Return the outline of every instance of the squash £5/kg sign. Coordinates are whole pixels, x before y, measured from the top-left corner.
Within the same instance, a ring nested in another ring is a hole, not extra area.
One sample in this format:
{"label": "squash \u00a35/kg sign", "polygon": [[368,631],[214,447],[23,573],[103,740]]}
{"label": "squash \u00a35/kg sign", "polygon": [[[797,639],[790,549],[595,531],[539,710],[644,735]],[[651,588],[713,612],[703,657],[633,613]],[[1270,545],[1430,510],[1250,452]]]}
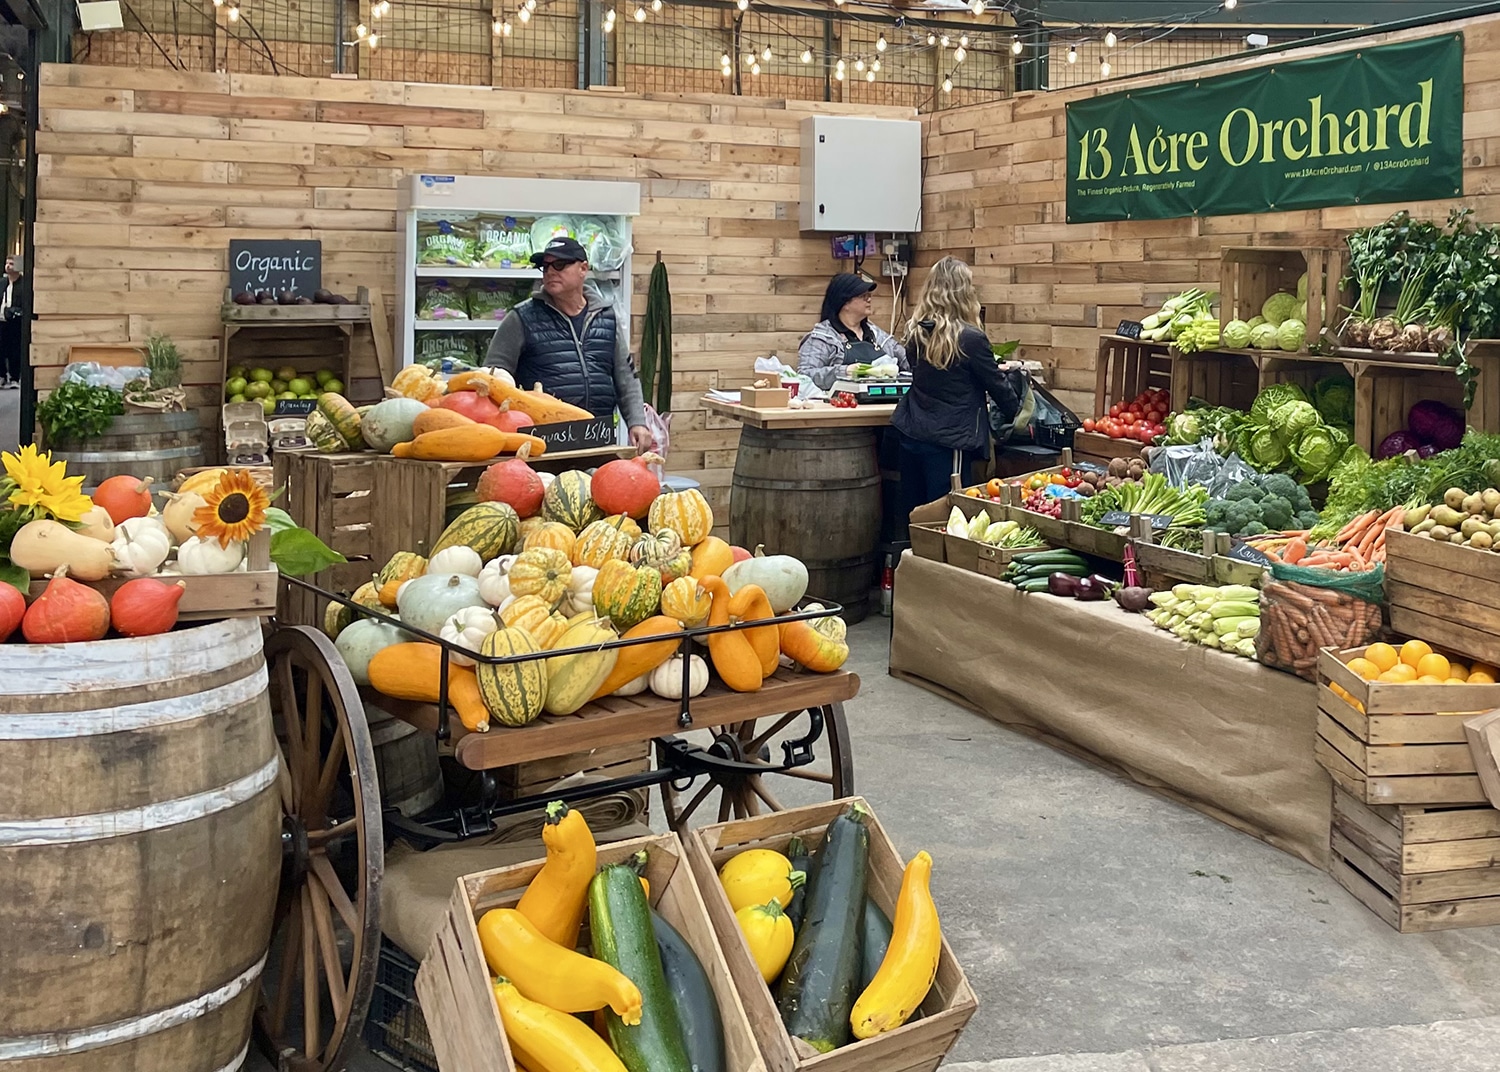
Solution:
{"label": "squash \u00a35/kg sign", "polygon": [[1067,221],[1081,222],[1269,212],[1329,206],[1430,200],[1458,196],[1462,186],[1463,36],[1450,34],[1414,42],[1351,50],[1319,58],[1264,65],[1247,72],[1111,94],[1067,105]]}

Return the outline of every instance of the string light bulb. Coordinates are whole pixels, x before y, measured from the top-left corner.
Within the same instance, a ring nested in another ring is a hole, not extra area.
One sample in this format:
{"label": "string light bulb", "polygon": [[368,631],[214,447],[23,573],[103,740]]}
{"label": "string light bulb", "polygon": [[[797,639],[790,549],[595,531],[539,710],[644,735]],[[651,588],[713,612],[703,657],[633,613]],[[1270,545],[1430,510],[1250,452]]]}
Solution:
{"label": "string light bulb", "polygon": [[1118,42],[1118,38],[1114,31],[1111,30],[1106,33],[1104,40],[1105,46],[1108,48],[1114,48]]}
{"label": "string light bulb", "polygon": [[761,68],[759,62],[752,64],[751,71],[752,75],[757,76],[761,73]]}
{"label": "string light bulb", "polygon": [[[368,34],[368,28],[362,23],[356,26],[355,31],[356,37],[361,40],[364,40]],[[231,14],[236,10],[232,5],[230,9]]]}
{"label": "string light bulb", "polygon": [[954,51],[953,58],[956,63],[961,63],[966,59],[967,53],[964,47],[961,46]]}
{"label": "string light bulb", "polygon": [[986,5],[985,0],[974,0],[971,9],[976,17],[982,16],[986,9]]}
{"label": "string light bulb", "polygon": [[945,49],[949,47],[950,43],[950,39],[946,34],[940,37],[940,46]]}
{"label": "string light bulb", "polygon": [[523,5],[517,12],[517,16],[520,22],[524,23],[528,23],[531,17],[531,11]]}
{"label": "string light bulb", "polygon": [[854,65],[856,72],[862,72],[865,70],[865,63],[862,58],[857,60]]}
{"label": "string light bulb", "polygon": [[612,24],[616,20],[617,14],[616,10],[614,8],[610,8],[605,13],[605,21]]}
{"label": "string light bulb", "polygon": [[756,62],[755,54],[747,52],[744,57],[744,66],[748,68]]}
{"label": "string light bulb", "polygon": [[768,62],[772,57],[773,53],[770,46],[766,46],[762,51],[761,55],[761,59]]}
{"label": "string light bulb", "polygon": [[1106,78],[1110,77],[1111,66],[1107,60],[1101,59],[1101,77]]}
{"label": "string light bulb", "polygon": [[652,0],[651,7],[651,11],[658,13],[662,10],[663,6],[662,0]]}
{"label": "string light bulb", "polygon": [[737,0],[737,8],[742,12],[748,9],[749,5],[749,0]]}
{"label": "string light bulb", "polygon": [[945,93],[951,93],[953,88],[953,83],[950,75],[944,79],[942,86],[942,91]]}
{"label": "string light bulb", "polygon": [[1074,64],[1077,62],[1078,54],[1076,45],[1070,45],[1067,55],[1067,62],[1070,64]]}
{"label": "string light bulb", "polygon": [[379,38],[379,34],[371,34],[368,39],[369,47],[373,50],[378,49]]}
{"label": "string light bulb", "polygon": [[644,6],[638,6],[634,13],[634,17],[637,22],[644,22],[646,19],[647,13]]}
{"label": "string light bulb", "polygon": [[614,20],[610,19],[605,19],[603,26],[603,32],[606,34],[611,34],[615,26]]}
{"label": "string light bulb", "polygon": [[871,63],[870,68],[871,72],[878,72],[881,68],[881,61],[876,60]]}
{"label": "string light bulb", "polygon": [[240,17],[239,6],[231,4],[228,9],[228,17],[230,21],[238,21]]}
{"label": "string light bulb", "polygon": [[721,55],[721,67],[731,67],[731,59],[728,53],[726,52]]}
{"label": "string light bulb", "polygon": [[222,6],[224,0],[213,0],[213,6],[218,7]]}
{"label": "string light bulb", "polygon": [[1223,9],[1227,11],[1233,11],[1237,6],[1238,0],[1223,0]]}
{"label": "string light bulb", "polygon": [[935,45],[937,40],[936,35],[930,32],[927,36],[927,44],[930,46]]}
{"label": "string light bulb", "polygon": [[835,71],[835,79],[842,82],[845,78],[845,73],[842,67]]}
{"label": "string light bulb", "polygon": [[801,54],[800,61],[805,64],[811,64],[813,57],[811,51],[805,49]]}
{"label": "string light bulb", "polygon": [[841,58],[836,61],[836,70],[841,73],[845,70],[846,65],[845,61]]}
{"label": "string light bulb", "polygon": [[873,69],[867,73],[866,78],[867,82],[871,82],[875,81],[875,73]]}
{"label": "string light bulb", "polygon": [[885,37],[882,32],[877,38],[875,46],[876,50],[883,53],[887,49],[888,45],[887,39]]}
{"label": "string light bulb", "polygon": [[1023,50],[1023,45],[1019,37],[1015,36],[1010,50],[1016,55],[1020,55]]}
{"label": "string light bulb", "polygon": [[499,36],[505,34],[504,23],[499,18],[492,21],[492,30],[495,35]]}

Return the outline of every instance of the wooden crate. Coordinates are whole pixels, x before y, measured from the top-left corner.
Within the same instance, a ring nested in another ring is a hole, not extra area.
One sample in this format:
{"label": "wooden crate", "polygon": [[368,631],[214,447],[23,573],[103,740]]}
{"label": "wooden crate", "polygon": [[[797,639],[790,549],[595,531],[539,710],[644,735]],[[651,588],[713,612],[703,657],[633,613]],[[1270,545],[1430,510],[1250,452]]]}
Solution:
{"label": "wooden crate", "polygon": [[1257,586],[1264,576],[1266,570],[1258,565],[1242,561],[1217,552],[1210,554],[1206,543],[1203,554],[1160,546],[1148,540],[1135,538],[1131,542],[1143,585],[1160,591],[1178,583],[1217,585],[1232,584]]}
{"label": "wooden crate", "polygon": [[1095,432],[1080,431],[1074,433],[1073,450],[1076,459],[1107,467],[1109,461],[1116,457],[1131,458],[1140,458],[1145,444],[1135,441],[1114,438]]}
{"label": "wooden crate", "polygon": [[[541,859],[460,877],[448,909],[417,974],[416,989],[442,1072],[516,1072],[517,1066],[504,1032],[476,929],[477,918],[492,908],[513,906],[545,862]],[[622,863],[643,849],[649,854],[646,873],[654,909],[684,936],[707,972],[722,1015],[728,1072],[765,1072],[766,1068],[682,843],[672,833],[599,845],[598,864]]]}
{"label": "wooden crate", "polygon": [[1128,403],[1148,389],[1171,390],[1173,359],[1169,354],[1167,344],[1127,339],[1113,334],[1100,337],[1096,361],[1096,383],[1093,418],[1101,416],[1115,403]]}
{"label": "wooden crate", "polygon": [[[1362,654],[1364,648],[1338,649],[1324,648],[1319,657],[1317,758],[1339,787],[1366,804],[1479,804],[1487,802],[1462,723],[1468,715],[1500,706],[1500,685],[1429,685],[1364,681],[1346,667],[1347,661]],[[1353,702],[1332,691],[1334,683],[1346,690]]]}
{"label": "wooden crate", "polygon": [[1338,787],[1334,789],[1331,875],[1359,901],[1400,932],[1407,933],[1500,924],[1500,811],[1488,806],[1368,806]]}
{"label": "wooden crate", "polygon": [[946,540],[945,525],[934,523],[920,523],[909,525],[909,535],[912,552],[918,557],[937,562],[946,562]]}
{"label": "wooden crate", "polygon": [[[974,994],[945,937],[934,984],[921,1008],[922,1018],[875,1038],[854,1042],[833,1052],[808,1058],[800,1056],[783,1025],[772,994],[755,966],[716,873],[725,860],[748,848],[767,848],[784,852],[792,836],[799,836],[810,850],[820,845],[827,827],[842,812],[859,798],[848,799],[699,828],[688,833],[688,853],[726,958],[770,1072],[930,1072],[940,1065],[978,1005]],[[870,834],[868,893],[887,914],[892,916],[905,864],[873,812],[868,819]]]}
{"label": "wooden crate", "polygon": [[1469,659],[1500,665],[1500,555],[1393,530],[1387,533],[1386,594],[1390,626],[1403,635],[1420,637],[1432,644],[1444,646]]}
{"label": "wooden crate", "polygon": [[[281,503],[294,520],[349,560],[306,578],[308,582],[346,596],[373,577],[387,559],[374,554],[375,532],[385,525],[385,516],[374,508],[373,496],[375,464],[379,456],[372,453],[321,454],[313,452],[278,452],[274,457],[274,485],[287,489]],[[278,619],[288,624],[322,626],[325,601],[297,585],[287,585],[280,601]]]}
{"label": "wooden crate", "polygon": [[950,534],[944,534],[946,563],[984,576],[999,578],[1017,555],[1042,552],[1050,549],[1046,544],[1022,548],[1002,548]]}
{"label": "wooden crate", "polygon": [[1174,352],[1171,379],[1171,403],[1174,411],[1185,411],[1193,399],[1210,406],[1225,406],[1248,411],[1259,389],[1259,371],[1252,356],[1244,352],[1222,351],[1181,354]]}
{"label": "wooden crate", "polygon": [[1359,365],[1355,379],[1356,403],[1354,443],[1372,454],[1387,435],[1394,431],[1406,428],[1408,413],[1416,402],[1426,400],[1441,402],[1464,413],[1463,385],[1451,370],[1440,368],[1422,368],[1391,364],[1369,363]]}
{"label": "wooden crate", "polygon": [[[1344,271],[1345,251],[1341,248],[1299,247],[1223,247],[1220,256],[1220,318],[1222,322],[1238,319],[1248,321],[1259,314],[1267,298],[1278,292],[1296,293],[1297,278],[1304,273],[1308,273],[1307,350],[1338,320],[1340,307],[1347,304],[1339,284]],[[1321,293],[1322,305],[1316,300]]]}

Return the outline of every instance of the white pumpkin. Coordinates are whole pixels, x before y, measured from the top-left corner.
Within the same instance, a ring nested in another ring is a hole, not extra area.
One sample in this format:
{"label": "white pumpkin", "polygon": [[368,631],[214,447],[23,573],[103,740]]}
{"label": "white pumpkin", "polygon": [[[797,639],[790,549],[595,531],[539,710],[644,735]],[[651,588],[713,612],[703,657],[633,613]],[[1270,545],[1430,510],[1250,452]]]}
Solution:
{"label": "white pumpkin", "polygon": [[437,552],[430,558],[425,572],[431,574],[461,574],[474,577],[479,577],[484,564],[479,553],[467,546],[458,545],[445,548]]}
{"label": "white pumpkin", "polygon": [[550,488],[556,478],[556,474],[549,472],[540,472],[538,475],[545,491],[546,489]]}
{"label": "white pumpkin", "polygon": [[243,541],[230,541],[227,546],[221,546],[217,537],[205,539],[197,536],[191,536],[180,544],[177,554],[178,570],[185,575],[199,575],[222,574],[236,571],[244,560],[245,545]]}
{"label": "white pumpkin", "polygon": [[[682,699],[683,655],[677,654],[650,672],[648,686],[653,693],[666,699]],[[692,654],[689,672],[689,697],[695,697],[703,693],[707,687],[709,677],[707,664],[702,657]]]}
{"label": "white pumpkin", "polygon": [[638,695],[646,690],[648,686],[649,672],[629,681],[610,695],[624,697]]}
{"label": "white pumpkin", "polygon": [[488,605],[498,608],[510,598],[510,582],[505,568],[502,568],[502,559],[495,559],[482,568],[477,576],[481,596]]}
{"label": "white pumpkin", "polygon": [[567,591],[558,610],[567,618],[593,609],[592,591],[598,572],[596,568],[585,566],[573,566]]}
{"label": "white pumpkin", "polygon": [[[472,652],[479,652],[482,640],[499,627],[494,612],[487,607],[474,606],[465,608],[451,615],[443,625],[438,635],[444,640]],[[449,657],[453,663],[462,666],[474,666],[473,658],[453,652]]]}
{"label": "white pumpkin", "polygon": [[168,557],[171,547],[171,537],[164,523],[156,518],[142,516],[127,519],[115,528],[115,533],[110,545],[116,564],[116,569],[133,578],[154,575]]}
{"label": "white pumpkin", "polygon": [[807,569],[801,561],[789,555],[764,555],[763,548],[757,547],[755,556],[730,565],[722,574],[731,596],[747,585],[755,583],[765,591],[774,613],[783,614],[792,608],[806,593],[808,582]]}

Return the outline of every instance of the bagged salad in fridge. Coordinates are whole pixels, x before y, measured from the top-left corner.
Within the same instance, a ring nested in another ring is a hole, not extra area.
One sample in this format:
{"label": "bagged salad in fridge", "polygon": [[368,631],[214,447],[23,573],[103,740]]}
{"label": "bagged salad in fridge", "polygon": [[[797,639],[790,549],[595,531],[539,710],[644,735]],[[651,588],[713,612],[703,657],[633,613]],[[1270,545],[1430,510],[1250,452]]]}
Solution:
{"label": "bagged salad in fridge", "polygon": [[526,293],[518,289],[514,283],[496,280],[489,280],[471,285],[468,292],[468,307],[470,318],[474,320],[492,320],[497,322],[503,319],[516,304],[525,298]]}
{"label": "bagged salad in fridge", "polygon": [[590,267],[602,271],[613,271],[621,268],[631,248],[618,221],[608,218],[578,217],[576,221],[576,238],[588,252]]}
{"label": "bagged salad in fridge", "polygon": [[477,259],[484,267],[513,268],[528,267],[532,249],[531,227],[512,216],[482,216],[478,220],[476,233]]}
{"label": "bagged salad in fridge", "polygon": [[481,342],[487,348],[488,342],[487,338],[476,340],[469,334],[433,332],[423,332],[417,333],[415,341],[415,361],[435,370],[440,369],[444,361],[468,367],[475,366],[483,355],[476,350],[476,341]]}
{"label": "bagged salad in fridge", "polygon": [[438,279],[419,289],[417,307],[417,319],[430,321],[439,320],[466,320],[470,318],[463,294],[446,280]]}
{"label": "bagged salad in fridge", "polygon": [[442,265],[458,267],[473,267],[476,262],[475,216],[471,214],[451,214],[417,219],[417,263],[424,265]]}
{"label": "bagged salad in fridge", "polygon": [[530,232],[531,246],[534,251],[541,250],[553,239],[559,237],[578,238],[577,222],[572,216],[558,215],[550,215],[537,218],[532,225]]}

